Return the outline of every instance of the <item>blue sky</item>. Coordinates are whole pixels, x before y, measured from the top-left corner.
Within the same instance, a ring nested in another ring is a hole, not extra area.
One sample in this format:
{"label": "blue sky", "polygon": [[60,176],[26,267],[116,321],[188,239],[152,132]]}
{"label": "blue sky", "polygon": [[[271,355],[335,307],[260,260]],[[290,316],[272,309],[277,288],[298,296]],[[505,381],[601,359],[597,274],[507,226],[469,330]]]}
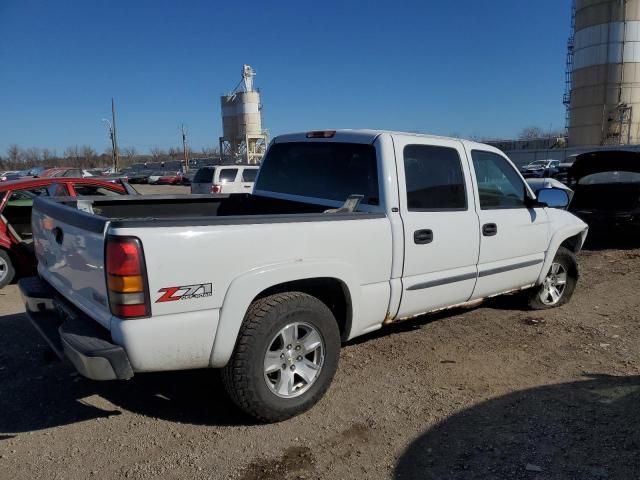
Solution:
{"label": "blue sky", "polygon": [[63,150],[66,146],[88,144],[102,152],[110,145],[101,118],[110,116],[110,96],[116,97],[120,146],[134,146],[139,150],[180,145],[179,126],[182,121],[188,126],[191,147],[216,146],[221,132],[219,96],[237,85],[242,63],[249,63],[257,70],[256,84],[262,91],[264,125],[272,134],[322,128],[379,128],[472,136],[510,137],[528,125],[564,127],[563,95],[565,48],[569,25],[569,0],[461,0],[450,2],[421,0],[357,1],[271,1],[55,0],[0,0],[0,155],[12,143]]}

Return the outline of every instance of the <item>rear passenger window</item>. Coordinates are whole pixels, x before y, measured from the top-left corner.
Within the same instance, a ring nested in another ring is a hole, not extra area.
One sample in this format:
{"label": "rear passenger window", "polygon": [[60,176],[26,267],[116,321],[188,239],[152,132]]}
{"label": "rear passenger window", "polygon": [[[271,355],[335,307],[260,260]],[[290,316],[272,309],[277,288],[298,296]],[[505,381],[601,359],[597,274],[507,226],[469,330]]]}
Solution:
{"label": "rear passenger window", "polygon": [[254,182],[256,178],[258,171],[258,169],[244,169],[242,173],[242,181],[245,182]]}
{"label": "rear passenger window", "polygon": [[466,210],[467,206],[464,178],[460,157],[456,149],[445,147],[421,145],[407,145],[404,150],[404,161],[408,210],[413,211]]}
{"label": "rear passenger window", "polygon": [[234,182],[237,175],[238,170],[239,169],[236,168],[232,169],[221,169],[220,172],[219,178],[219,182],[230,183],[230,182]]}

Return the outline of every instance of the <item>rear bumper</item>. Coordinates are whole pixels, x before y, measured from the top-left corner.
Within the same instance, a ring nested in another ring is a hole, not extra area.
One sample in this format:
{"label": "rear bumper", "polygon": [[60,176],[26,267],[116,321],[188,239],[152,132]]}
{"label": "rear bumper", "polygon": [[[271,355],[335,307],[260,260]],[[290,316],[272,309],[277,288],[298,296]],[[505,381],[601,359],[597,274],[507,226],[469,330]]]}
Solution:
{"label": "rear bumper", "polygon": [[111,341],[109,332],[74,307],[62,300],[50,286],[38,277],[31,277],[19,280],[19,287],[25,302],[27,316],[36,329],[60,358],[67,358],[81,375],[94,380],[128,379],[133,377],[133,370],[125,350]]}

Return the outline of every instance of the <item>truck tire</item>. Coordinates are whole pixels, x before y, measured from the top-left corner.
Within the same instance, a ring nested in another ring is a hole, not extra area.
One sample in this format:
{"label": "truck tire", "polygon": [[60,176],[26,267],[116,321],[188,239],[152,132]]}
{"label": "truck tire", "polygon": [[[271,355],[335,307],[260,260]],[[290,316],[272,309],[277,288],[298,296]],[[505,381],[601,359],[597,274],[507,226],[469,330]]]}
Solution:
{"label": "truck tire", "polygon": [[11,259],[8,254],[5,250],[0,249],[0,289],[6,286],[11,283],[15,276],[15,269],[12,263]]}
{"label": "truck tire", "polygon": [[222,377],[225,388],[236,405],[248,414],[263,422],[278,422],[295,416],[309,409],[322,398],[329,386],[337,369],[341,342],[339,329],[335,318],[327,306],[315,297],[299,292],[289,292],[267,296],[256,301],[249,307],[240,330],[234,352],[229,362],[222,372]]}
{"label": "truck tire", "polygon": [[574,253],[564,247],[560,247],[557,252],[548,273],[542,284],[533,288],[530,293],[529,298],[529,308],[536,310],[540,310],[558,307],[567,303],[572,298],[579,275],[577,262]]}

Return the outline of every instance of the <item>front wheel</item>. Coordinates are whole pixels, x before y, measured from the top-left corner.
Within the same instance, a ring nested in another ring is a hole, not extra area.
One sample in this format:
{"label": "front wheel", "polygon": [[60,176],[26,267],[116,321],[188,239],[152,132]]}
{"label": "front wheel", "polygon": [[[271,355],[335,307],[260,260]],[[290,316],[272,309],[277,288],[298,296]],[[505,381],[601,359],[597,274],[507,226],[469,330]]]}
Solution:
{"label": "front wheel", "polygon": [[578,268],[575,256],[571,251],[563,247],[560,247],[542,284],[532,289],[530,293],[529,302],[530,309],[539,310],[557,307],[566,304],[572,297],[578,278]]}
{"label": "front wheel", "polygon": [[11,283],[15,275],[15,269],[12,263],[11,259],[8,254],[5,250],[0,249],[0,289]]}
{"label": "front wheel", "polygon": [[340,345],[340,335],[337,323],[332,313],[326,305],[315,297],[299,292],[289,292],[269,296],[256,301],[250,306],[239,333],[235,350],[227,366],[223,369],[222,376],[225,387],[233,401],[248,414],[264,422],[273,422],[285,420],[308,410],[320,400],[330,385],[338,365]]}

